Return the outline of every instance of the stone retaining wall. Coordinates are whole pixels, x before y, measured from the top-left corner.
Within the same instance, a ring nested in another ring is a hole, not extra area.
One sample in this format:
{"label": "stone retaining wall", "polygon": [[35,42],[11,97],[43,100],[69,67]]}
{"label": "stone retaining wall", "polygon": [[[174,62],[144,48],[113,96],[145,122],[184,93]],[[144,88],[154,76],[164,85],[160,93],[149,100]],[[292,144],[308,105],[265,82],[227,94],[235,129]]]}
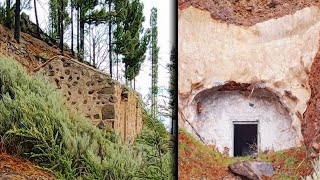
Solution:
{"label": "stone retaining wall", "polygon": [[66,98],[66,105],[72,109],[82,114],[91,120],[93,124],[101,129],[114,130],[119,134],[125,143],[132,143],[137,134],[142,130],[142,123],[141,110],[137,94],[124,87],[118,82],[112,79],[109,75],[99,71],[89,66],[72,59],[67,58],[57,57],[50,60],[43,68],[50,81],[56,85],[58,90],[59,88]]}

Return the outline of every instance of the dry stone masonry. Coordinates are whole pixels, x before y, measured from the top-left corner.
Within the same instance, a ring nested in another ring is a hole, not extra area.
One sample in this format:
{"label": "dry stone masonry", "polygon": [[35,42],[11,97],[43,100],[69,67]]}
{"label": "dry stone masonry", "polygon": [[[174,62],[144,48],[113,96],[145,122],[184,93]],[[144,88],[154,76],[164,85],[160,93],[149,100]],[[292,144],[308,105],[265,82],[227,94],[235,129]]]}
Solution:
{"label": "dry stone masonry", "polygon": [[56,85],[57,89],[60,89],[65,97],[67,106],[76,111],[82,114],[91,120],[94,125],[102,129],[110,130],[114,130],[119,134],[125,143],[132,143],[137,134],[141,131],[142,125],[141,107],[137,93],[135,93],[120,85],[120,83],[112,79],[109,75],[99,71],[87,65],[72,59],[60,56],[60,57],[53,58],[46,63],[43,68],[50,81]]}

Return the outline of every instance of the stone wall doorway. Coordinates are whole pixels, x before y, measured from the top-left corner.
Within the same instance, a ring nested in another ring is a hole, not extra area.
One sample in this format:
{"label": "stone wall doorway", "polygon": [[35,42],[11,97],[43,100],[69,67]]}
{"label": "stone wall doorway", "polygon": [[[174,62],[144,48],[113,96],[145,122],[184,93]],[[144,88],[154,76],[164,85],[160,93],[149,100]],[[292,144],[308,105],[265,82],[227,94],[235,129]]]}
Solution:
{"label": "stone wall doorway", "polygon": [[254,154],[258,152],[258,146],[259,148],[258,139],[258,121],[250,122],[239,122],[233,121],[234,127],[234,149],[234,156],[245,156]]}

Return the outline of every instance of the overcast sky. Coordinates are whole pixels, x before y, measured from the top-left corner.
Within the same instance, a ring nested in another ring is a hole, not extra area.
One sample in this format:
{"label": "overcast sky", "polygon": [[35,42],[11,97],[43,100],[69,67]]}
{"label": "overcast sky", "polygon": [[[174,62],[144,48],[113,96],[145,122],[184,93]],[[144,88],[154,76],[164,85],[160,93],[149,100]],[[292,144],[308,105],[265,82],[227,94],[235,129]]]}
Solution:
{"label": "overcast sky", "polygon": [[[168,93],[167,90],[169,86],[169,73],[167,67],[170,57],[170,53],[173,42],[174,41],[172,29],[171,27],[174,20],[174,14],[172,6],[173,6],[174,0],[141,0],[144,5],[144,13],[145,17],[144,28],[149,28],[149,21],[151,9],[155,6],[158,10],[158,46],[160,47],[159,56],[159,80],[158,84],[160,88],[159,103],[163,105],[167,105],[168,99],[161,97],[164,96],[168,97]],[[136,90],[143,95],[144,100],[148,100],[148,94],[150,93],[151,81],[150,75],[151,71],[151,67],[150,62],[148,54],[146,59],[142,66],[139,76],[137,76],[136,81]],[[37,4],[38,16],[39,22],[41,29],[46,30],[48,27],[48,15],[49,11],[48,4],[49,0],[37,0]],[[35,23],[35,17],[33,9],[29,10],[24,10],[25,13],[29,15],[31,20]],[[164,119],[164,122],[167,127],[169,127],[170,119]],[[0,0],[1,4],[5,2],[5,0]],[[33,7],[33,0],[31,6]]]}

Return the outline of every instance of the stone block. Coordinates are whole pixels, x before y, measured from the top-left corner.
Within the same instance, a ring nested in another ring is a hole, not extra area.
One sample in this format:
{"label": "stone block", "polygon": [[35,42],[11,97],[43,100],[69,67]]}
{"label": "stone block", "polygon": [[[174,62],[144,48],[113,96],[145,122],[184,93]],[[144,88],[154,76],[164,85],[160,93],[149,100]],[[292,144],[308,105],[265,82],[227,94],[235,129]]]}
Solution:
{"label": "stone block", "polygon": [[92,117],[94,117],[94,119],[100,119],[100,115],[98,114],[96,114]]}
{"label": "stone block", "polygon": [[54,76],[55,75],[55,71],[51,71],[53,70],[49,71],[48,76]]}
{"label": "stone block", "polygon": [[102,117],[103,120],[110,119],[114,119],[115,117],[115,106],[113,105],[105,105],[102,109],[101,111]]}
{"label": "stone block", "polygon": [[99,92],[98,90],[98,94],[114,94],[115,92],[115,91],[114,87],[106,87],[102,88]]}
{"label": "stone block", "polygon": [[69,67],[71,64],[68,62],[63,62],[63,67]]}

